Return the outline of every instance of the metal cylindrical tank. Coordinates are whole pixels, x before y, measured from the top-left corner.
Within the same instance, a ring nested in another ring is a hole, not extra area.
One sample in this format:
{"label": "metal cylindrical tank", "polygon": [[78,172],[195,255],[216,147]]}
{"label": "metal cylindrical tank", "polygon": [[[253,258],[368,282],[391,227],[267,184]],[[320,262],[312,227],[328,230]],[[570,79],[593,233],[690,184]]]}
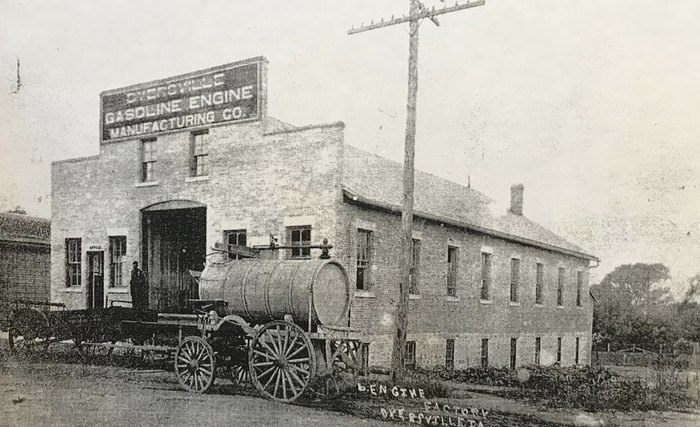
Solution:
{"label": "metal cylindrical tank", "polygon": [[234,314],[258,323],[263,323],[273,320],[282,320],[285,314],[291,314],[297,323],[306,324],[310,315],[313,325],[347,326],[351,297],[349,281],[345,268],[335,260],[268,260],[249,259],[208,264],[200,277],[199,286],[200,299],[223,300],[228,302],[228,314]]}

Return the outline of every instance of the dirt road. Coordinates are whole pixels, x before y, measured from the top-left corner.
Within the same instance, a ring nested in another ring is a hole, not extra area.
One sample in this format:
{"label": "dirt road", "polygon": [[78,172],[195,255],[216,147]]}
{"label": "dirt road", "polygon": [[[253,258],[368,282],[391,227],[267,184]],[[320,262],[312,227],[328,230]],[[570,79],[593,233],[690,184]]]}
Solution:
{"label": "dirt road", "polygon": [[183,426],[288,426],[293,427],[326,426],[370,426],[387,424],[374,420],[365,420],[348,415],[268,401],[260,398],[233,394],[232,386],[221,385],[207,395],[191,394],[180,390],[173,373],[151,370],[131,370],[117,367],[52,364],[29,364],[7,359],[0,362],[0,426],[142,426],[168,425]]}
{"label": "dirt road", "polygon": [[[331,426],[374,426],[411,425],[406,421],[393,420],[387,423],[379,420],[382,408],[396,406],[397,402],[342,400],[342,406],[326,400],[308,400],[297,405],[275,403],[253,395],[254,391],[241,391],[226,379],[221,380],[205,395],[190,394],[180,389],[173,372],[157,369],[86,365],[78,363],[55,363],[66,359],[42,360],[34,363],[19,359],[0,350],[0,426],[184,426],[288,426],[292,427]],[[467,392],[454,388],[449,403],[466,408],[480,408],[491,412],[482,425],[491,426],[681,426],[694,427],[700,424],[700,413],[617,413],[587,414],[572,410],[552,410],[498,397],[472,389]],[[422,420],[423,425],[446,425],[441,417],[439,424]],[[419,402],[413,410],[420,412],[423,405]]]}

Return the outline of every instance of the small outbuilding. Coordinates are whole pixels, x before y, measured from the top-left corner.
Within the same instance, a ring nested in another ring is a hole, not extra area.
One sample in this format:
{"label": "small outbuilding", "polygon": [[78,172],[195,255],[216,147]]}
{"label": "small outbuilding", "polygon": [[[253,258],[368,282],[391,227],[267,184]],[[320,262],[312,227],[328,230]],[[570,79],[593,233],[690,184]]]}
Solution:
{"label": "small outbuilding", "polygon": [[8,304],[16,300],[46,302],[50,301],[50,223],[48,219],[13,213],[0,213],[0,323],[6,318],[8,310]]}

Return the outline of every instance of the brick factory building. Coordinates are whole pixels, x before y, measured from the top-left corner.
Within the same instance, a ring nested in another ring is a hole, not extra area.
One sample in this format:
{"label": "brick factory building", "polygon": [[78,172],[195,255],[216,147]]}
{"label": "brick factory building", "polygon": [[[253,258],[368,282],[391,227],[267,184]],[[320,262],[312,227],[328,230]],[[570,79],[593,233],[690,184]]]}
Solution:
{"label": "brick factory building", "polygon": [[50,281],[50,220],[14,213],[0,213],[0,324],[5,322],[9,314],[10,302],[17,300],[44,302],[48,302],[51,296]]}
{"label": "brick factory building", "polygon": [[[393,319],[398,290],[400,237],[401,165],[344,144],[344,123],[296,127],[267,116],[266,59],[256,58],[207,70],[102,93],[100,155],[55,162],[52,168],[52,301],[65,303],[68,308],[99,307],[117,300],[129,300],[128,277],[132,260],[139,261],[148,275],[151,308],[161,311],[179,311],[196,292],[189,270],[201,270],[207,254],[217,242],[252,246],[269,244],[270,235],[299,249],[277,251],[267,256],[298,258],[318,257],[320,250],[303,247],[328,238],[334,247],[331,253],[347,267],[354,293],[350,323],[369,343],[369,365],[389,366]],[[513,185],[509,212],[492,212],[491,201],[479,191],[418,171],[416,177],[414,250],[408,337],[409,363],[421,366],[447,365],[459,368],[478,365],[515,366],[537,363],[586,364],[590,362],[592,306],[588,290],[588,267],[596,258],[523,216],[523,186]]]}

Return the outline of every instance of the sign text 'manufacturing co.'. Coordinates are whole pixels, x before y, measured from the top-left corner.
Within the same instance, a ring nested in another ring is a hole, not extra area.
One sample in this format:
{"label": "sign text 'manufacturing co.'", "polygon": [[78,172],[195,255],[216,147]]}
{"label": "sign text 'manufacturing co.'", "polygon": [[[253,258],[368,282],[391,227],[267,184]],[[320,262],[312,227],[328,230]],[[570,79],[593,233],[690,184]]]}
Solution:
{"label": "sign text 'manufacturing co.'", "polygon": [[101,97],[102,110],[101,123],[101,136],[103,142],[127,138],[150,136],[162,132],[201,127],[216,124],[260,119],[260,62],[252,62],[248,64],[224,66],[188,75],[118,90],[103,93]]}

